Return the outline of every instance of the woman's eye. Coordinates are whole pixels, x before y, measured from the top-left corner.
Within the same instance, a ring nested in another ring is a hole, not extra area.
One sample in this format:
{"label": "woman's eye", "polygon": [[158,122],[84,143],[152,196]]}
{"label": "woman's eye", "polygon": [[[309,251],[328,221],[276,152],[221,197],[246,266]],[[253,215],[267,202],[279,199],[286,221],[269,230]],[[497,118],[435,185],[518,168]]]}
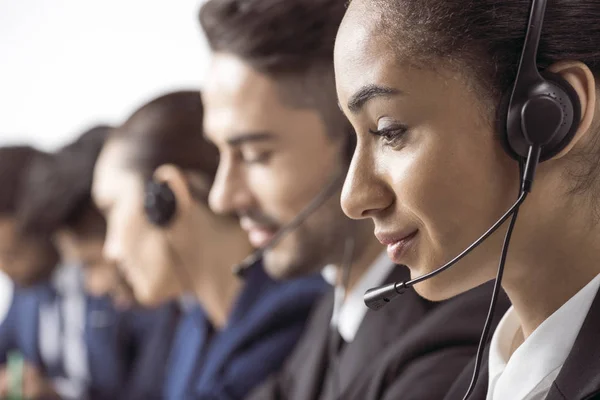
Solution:
{"label": "woman's eye", "polygon": [[392,125],[384,128],[379,129],[375,130],[369,129],[369,132],[374,135],[381,137],[384,142],[385,146],[395,147],[399,146],[404,138],[408,130],[407,126],[401,125]]}

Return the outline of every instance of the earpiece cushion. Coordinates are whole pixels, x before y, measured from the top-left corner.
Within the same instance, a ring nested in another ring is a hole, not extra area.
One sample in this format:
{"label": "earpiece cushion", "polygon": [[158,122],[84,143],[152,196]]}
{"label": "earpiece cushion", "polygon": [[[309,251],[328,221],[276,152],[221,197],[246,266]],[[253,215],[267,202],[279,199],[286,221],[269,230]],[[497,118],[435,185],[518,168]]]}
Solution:
{"label": "earpiece cushion", "polygon": [[[545,71],[540,73],[546,80],[559,87],[568,97],[561,102],[570,101],[573,109],[573,122],[568,130],[557,135],[557,140],[542,149],[540,158],[540,162],[545,161],[552,158],[562,151],[570,142],[573,138],[578,129],[581,116],[581,105],[577,94],[573,87],[559,75]],[[507,129],[508,109],[512,92],[512,88],[505,92],[499,103],[496,114],[496,132],[504,149],[510,157],[516,160],[522,159],[509,142]]]}
{"label": "earpiece cushion", "polygon": [[562,151],[573,139],[580,125],[581,113],[581,105],[576,91],[570,84],[559,75],[544,70],[541,74],[547,81],[551,82],[563,90],[567,97],[560,102],[564,104],[567,100],[571,103],[573,112],[573,118],[570,127],[565,127],[565,130],[557,137],[557,141],[543,148],[540,158],[540,162],[548,160],[554,157]]}
{"label": "earpiece cushion", "polygon": [[164,227],[172,221],[176,211],[176,197],[167,183],[151,180],[146,184],[144,202],[144,209],[147,217],[150,222],[158,226]]}

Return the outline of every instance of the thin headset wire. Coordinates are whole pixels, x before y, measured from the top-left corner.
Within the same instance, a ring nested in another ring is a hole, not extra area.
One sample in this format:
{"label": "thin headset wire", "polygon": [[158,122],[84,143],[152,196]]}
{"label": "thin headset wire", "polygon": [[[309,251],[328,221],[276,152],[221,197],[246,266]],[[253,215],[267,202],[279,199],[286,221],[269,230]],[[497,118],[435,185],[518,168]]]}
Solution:
{"label": "thin headset wire", "polygon": [[[193,287],[189,287],[193,282],[192,275],[186,268],[182,258],[167,242],[167,248],[169,253],[175,261],[171,265],[176,279],[182,288],[186,288],[186,290],[192,290],[193,292]],[[197,327],[200,331],[204,326],[204,322],[195,317]],[[194,299],[198,300],[195,293],[194,294]]]}
{"label": "thin headset wire", "polygon": [[509,224],[505,237],[502,250],[501,257],[495,282],[489,308],[488,313],[481,336],[475,360],[475,365],[471,381],[468,390],[462,400],[466,400],[470,397],[475,387],[479,374],[484,350],[487,344],[496,305],[501,286],[508,249],[514,226],[517,219],[519,208],[517,208],[513,214]]}
{"label": "thin headset wire", "polygon": [[336,173],[328,182],[325,186],[309,204],[303,209],[300,212],[285,229],[280,231],[267,245],[263,251],[271,248],[277,245],[278,243],[287,231],[295,229],[299,225],[311,214],[317,209],[321,207],[336,191],[340,182],[345,178],[345,174],[341,173]]}
{"label": "thin headset wire", "polygon": [[242,262],[234,266],[233,270],[236,275],[242,275],[249,268],[261,260],[266,251],[276,246],[283,237],[303,223],[309,216],[323,205],[335,194],[339,184],[345,177],[344,173],[340,172],[332,176],[325,186],[321,190],[294,218],[289,224],[280,229],[268,243],[262,248],[257,250],[244,259]]}
{"label": "thin headset wire", "polygon": [[[512,234],[518,216],[519,208],[518,206],[513,214],[506,233],[503,245],[495,282],[488,312],[478,347],[475,360],[475,364],[471,381],[463,400],[468,400],[474,389],[479,376],[484,350],[487,344],[493,318],[502,281],[507,254]],[[523,183],[523,175],[524,165],[522,160],[519,160],[519,168],[521,180],[521,188]]]}
{"label": "thin headset wire", "polygon": [[517,210],[524,201],[527,196],[527,192],[522,191],[518,199],[504,215],[490,228],[480,237],[467,248],[453,259],[442,267],[429,273],[411,280],[402,283],[404,287],[409,287],[426,280],[446,270],[455,264],[477,247],[499,228]]}
{"label": "thin headset wire", "polygon": [[[343,257],[341,265],[342,267],[342,287],[344,298],[347,293],[347,289],[349,285],[355,246],[355,239],[354,235],[351,235],[346,238]],[[329,357],[331,361],[333,361],[331,374],[332,378],[332,388],[333,400],[338,400],[340,396],[340,372],[338,354],[338,349],[334,348],[331,339],[329,342]],[[339,310],[342,304],[333,304],[337,309],[337,314],[339,318]],[[339,328],[336,320],[335,328],[338,332],[332,332],[339,334]],[[336,282],[336,287],[338,286]]]}

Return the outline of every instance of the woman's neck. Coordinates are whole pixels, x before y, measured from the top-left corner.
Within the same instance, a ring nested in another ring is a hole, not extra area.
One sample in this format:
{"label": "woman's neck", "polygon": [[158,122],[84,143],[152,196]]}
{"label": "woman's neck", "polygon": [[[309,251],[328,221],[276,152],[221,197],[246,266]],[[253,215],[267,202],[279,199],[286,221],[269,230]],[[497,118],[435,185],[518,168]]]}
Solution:
{"label": "woman's neck", "polygon": [[191,280],[191,289],[214,326],[219,329],[225,326],[234,303],[241,289],[243,284],[232,272],[232,267],[249,254],[252,250],[247,240],[245,233],[236,226],[228,226],[223,229],[211,229],[210,236],[210,242],[206,241],[200,245],[195,242],[187,240],[187,247],[185,253],[185,264]]}
{"label": "woman's neck", "polygon": [[[503,285],[520,319],[524,340],[542,323],[600,273],[600,226],[592,225],[589,220],[589,215],[577,214],[563,210],[554,210],[551,216],[528,232],[528,228],[522,225],[520,230],[525,231],[520,240],[528,244],[511,255],[510,249]],[[516,229],[520,229],[518,221]]]}

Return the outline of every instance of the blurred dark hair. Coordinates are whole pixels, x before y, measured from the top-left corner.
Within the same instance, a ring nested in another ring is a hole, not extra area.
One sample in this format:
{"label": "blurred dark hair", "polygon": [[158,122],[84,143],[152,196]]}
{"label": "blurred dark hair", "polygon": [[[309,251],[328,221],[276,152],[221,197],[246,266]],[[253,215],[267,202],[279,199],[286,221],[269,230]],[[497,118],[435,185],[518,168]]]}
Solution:
{"label": "blurred dark hair", "polygon": [[7,146],[5,147],[0,147],[0,215],[4,215],[15,216],[19,200],[19,191],[29,169],[31,164],[36,157],[42,157],[44,153],[30,146]]}
{"label": "blurred dark hair", "polygon": [[107,126],[97,126],[88,130],[71,143],[59,149],[56,153],[37,158],[32,164],[29,170],[20,195],[19,222],[23,232],[42,232],[51,234],[62,228],[72,229],[78,236],[86,238],[104,237],[106,230],[106,223],[92,201],[91,194],[94,166],[100,152],[111,128]]}
{"label": "blurred dark hair", "polygon": [[[218,149],[204,138],[203,131],[203,109],[201,97],[199,91],[178,91],[161,96],[151,101],[135,111],[123,125],[115,130],[110,140],[118,140],[127,146],[126,165],[140,174],[144,180],[150,180],[157,168],[164,164],[172,164],[180,168],[184,171],[198,174],[206,178],[210,185],[214,180],[219,162],[219,156]],[[190,188],[195,197],[207,203],[208,193],[197,193],[192,186]]]}
{"label": "blurred dark hair", "polygon": [[333,49],[338,28],[345,13],[345,1],[338,0],[209,0],[201,8],[199,18],[211,49],[215,52],[231,54],[238,57],[258,71],[277,79],[282,83],[282,100],[293,106],[313,109],[320,113],[330,135],[334,136],[343,135],[354,136],[351,126],[338,108],[333,66]]}

